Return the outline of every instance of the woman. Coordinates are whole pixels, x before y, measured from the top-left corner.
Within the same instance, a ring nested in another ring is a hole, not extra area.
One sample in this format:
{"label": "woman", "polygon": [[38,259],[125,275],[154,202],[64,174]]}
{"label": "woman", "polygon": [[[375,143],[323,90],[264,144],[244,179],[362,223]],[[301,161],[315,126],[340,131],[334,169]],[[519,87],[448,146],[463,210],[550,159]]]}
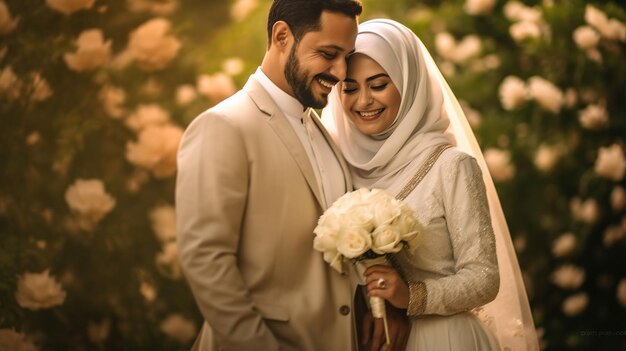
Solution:
{"label": "woman", "polygon": [[406,350],[539,350],[519,269],[494,187],[475,139],[457,102],[426,49],[412,31],[395,21],[378,19],[360,24],[355,53],[349,58],[347,77],[331,94],[329,105],[323,112],[323,119],[350,165],[355,186],[384,189],[409,204],[426,230],[426,241],[413,253],[402,252],[394,256],[394,267],[374,266],[366,271],[368,295],[382,297],[397,308],[406,308],[413,322]]}

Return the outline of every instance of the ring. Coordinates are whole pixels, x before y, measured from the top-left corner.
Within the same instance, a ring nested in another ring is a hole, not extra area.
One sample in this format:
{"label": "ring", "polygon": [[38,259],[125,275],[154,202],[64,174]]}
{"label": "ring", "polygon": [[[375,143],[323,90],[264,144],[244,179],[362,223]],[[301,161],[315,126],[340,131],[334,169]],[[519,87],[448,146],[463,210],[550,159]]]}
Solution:
{"label": "ring", "polygon": [[377,286],[382,289],[385,289],[386,285],[386,280],[383,278],[379,278],[377,281]]}

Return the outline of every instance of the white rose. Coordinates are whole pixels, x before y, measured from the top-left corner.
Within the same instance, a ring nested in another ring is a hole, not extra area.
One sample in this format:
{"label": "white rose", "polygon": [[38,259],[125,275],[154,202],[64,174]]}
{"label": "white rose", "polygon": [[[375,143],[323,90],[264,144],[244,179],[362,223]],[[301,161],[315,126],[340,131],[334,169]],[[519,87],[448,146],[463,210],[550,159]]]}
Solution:
{"label": "white rose", "polygon": [[600,39],[600,35],[592,28],[589,26],[581,26],[576,29],[573,33],[573,38],[576,44],[580,49],[585,50],[589,50],[594,48],[597,46]]}
{"label": "white rose", "polygon": [[489,169],[490,173],[495,181],[501,181],[499,182],[510,180],[515,174],[515,166],[511,162],[511,156],[509,151],[496,149],[492,149],[485,150],[484,157],[486,162]]}
{"label": "white rose", "polygon": [[14,72],[11,66],[6,66],[0,73],[0,94],[6,96],[10,100],[15,100],[20,97],[21,93],[21,88],[23,83],[17,76]]}
{"label": "white rose", "polygon": [[583,292],[571,296],[565,299],[562,305],[562,309],[564,314],[571,317],[580,314],[586,307],[588,303],[588,295]]}
{"label": "white rose", "polygon": [[499,93],[500,101],[502,105],[505,110],[513,110],[520,107],[526,103],[528,92],[527,87],[525,82],[519,78],[514,76],[507,76],[500,85],[499,89]]}
{"label": "white rose", "polygon": [[505,17],[511,21],[518,21],[521,19],[520,15],[526,7],[525,5],[518,1],[509,1],[504,5],[503,10]]}
{"label": "white rose", "polygon": [[176,91],[176,101],[179,106],[184,106],[190,103],[196,98],[197,94],[195,87],[189,84],[185,84],[178,87]]}
{"label": "white rose", "polygon": [[538,23],[542,21],[543,17],[543,14],[540,8],[536,7],[533,7],[524,6],[520,7],[519,12],[517,15],[517,19],[520,21],[525,21]]}
{"label": "white rose", "polygon": [[585,273],[584,269],[575,266],[570,264],[560,266],[556,271],[554,271],[551,276],[551,279],[553,283],[563,289],[568,289],[572,290],[580,287],[584,281],[585,277]]}
{"label": "white rose", "polygon": [[475,35],[468,35],[461,40],[456,47],[453,54],[451,58],[454,62],[459,63],[464,63],[469,59],[476,56],[481,53],[482,47],[482,43],[479,37]]}
{"label": "white rose", "polygon": [[422,243],[424,236],[424,229],[418,221],[415,216],[412,209],[407,205],[403,203],[402,210],[402,215],[394,221],[394,226],[396,226],[401,234],[401,240],[408,245],[408,250],[412,252]]}
{"label": "white rose", "polygon": [[614,19],[609,20],[605,13],[591,5],[586,5],[585,12],[585,21],[593,27],[604,37],[610,40],[626,41],[626,26],[618,20]]}
{"label": "white rose", "polygon": [[436,34],[435,39],[435,47],[437,52],[443,57],[449,59],[453,57],[455,51],[456,45],[456,41],[450,33],[446,32],[441,32]]}
{"label": "white rose", "polygon": [[622,278],[618,284],[616,291],[616,297],[618,301],[622,306],[626,307],[626,278]]}
{"label": "white rose", "polygon": [[13,18],[8,7],[4,1],[0,1],[0,34],[4,35],[9,33],[15,29],[19,20],[18,18]]}
{"label": "white rose", "polygon": [[109,319],[106,319],[101,322],[89,322],[87,326],[87,334],[91,342],[96,343],[104,343],[108,338],[110,334],[110,330],[111,322]]}
{"label": "white rose", "polygon": [[401,234],[396,226],[389,224],[384,224],[377,227],[372,234],[372,245],[371,250],[378,254],[392,253],[396,253],[400,251],[403,247],[401,243]]}
{"label": "white rose", "polygon": [[342,259],[343,256],[337,251],[327,251],[323,253],[323,258],[325,262],[326,262],[334,269],[338,272],[341,273],[343,272]]}
{"label": "white rose", "polygon": [[157,104],[140,104],[136,109],[126,120],[125,124],[131,129],[138,132],[149,126],[156,125],[162,125],[166,123],[170,120],[170,116],[169,112],[165,110]]}
{"label": "white rose", "polygon": [[244,65],[244,64],[243,60],[237,57],[233,57],[225,60],[222,64],[222,68],[224,72],[228,75],[233,76],[235,76],[239,74],[243,71]]}
{"label": "white rose", "polygon": [[538,76],[534,76],[529,79],[529,95],[538,102],[541,107],[555,114],[559,112],[563,103],[563,93],[552,83]]}
{"label": "white rose", "polygon": [[172,125],[166,125],[158,126],[152,125],[142,130],[139,134],[137,142],[128,142],[126,146],[126,159],[131,163],[137,166],[142,167],[151,171],[156,178],[166,178],[172,176],[176,171],[176,155],[178,147],[183,131],[180,127]]}
{"label": "white rose", "polygon": [[126,95],[125,91],[121,88],[109,85],[107,85],[102,87],[98,94],[98,97],[102,105],[105,112],[109,117],[114,118],[121,118],[126,111],[123,107],[123,105],[126,99]]}
{"label": "white rose", "polygon": [[622,210],[626,207],[626,193],[623,187],[619,186],[615,186],[617,187],[614,187],[611,193],[610,197],[612,209],[616,212],[618,212]]}
{"label": "white rose", "polygon": [[95,0],[46,0],[46,4],[51,8],[66,15],[69,15],[77,11],[84,9],[90,9],[94,4]]}
{"label": "white rose", "polygon": [[25,334],[19,333],[12,329],[0,329],[0,350],[7,351],[37,351],[39,350],[32,341],[27,338]]}
{"label": "white rose", "polygon": [[32,73],[32,81],[30,89],[30,101],[40,102],[48,99],[52,95],[52,91],[47,81],[38,73]]}
{"label": "white rose", "polygon": [[594,169],[597,174],[608,179],[615,181],[619,181],[623,179],[626,171],[626,160],[621,146],[617,144],[614,144],[608,147],[601,147],[598,152],[598,156],[595,163]]}
{"label": "white rose", "polygon": [[170,338],[182,344],[186,344],[192,340],[193,340],[196,335],[197,331],[196,325],[190,320],[186,318],[179,314],[171,314],[166,318],[164,319],[160,325],[160,330],[166,335]]}
{"label": "white rose", "polygon": [[63,304],[67,293],[62,288],[61,284],[57,282],[55,278],[49,275],[49,269],[41,273],[25,273],[18,277],[17,286],[17,291],[15,295],[18,305],[24,308],[35,310],[54,307]]}
{"label": "white rose", "polygon": [[536,22],[526,21],[523,21],[512,24],[509,29],[509,32],[511,36],[515,41],[519,43],[528,38],[535,39],[541,37],[541,29]]}
{"label": "white rose", "polygon": [[162,244],[176,240],[176,215],[174,207],[170,205],[163,205],[154,208],[150,211],[149,216],[152,228],[157,237]]}
{"label": "white rose", "polygon": [[149,21],[140,26],[131,33],[128,45],[128,48],[131,58],[138,62],[140,68],[147,71],[151,71],[160,70],[164,68],[176,57],[181,46],[180,41],[175,37],[168,34],[171,26],[168,20],[161,18],[157,18]]}
{"label": "white rose", "polygon": [[584,109],[579,112],[579,120],[582,126],[587,129],[594,130],[598,130],[606,127],[609,121],[608,114],[606,107],[602,104],[591,104]]}
{"label": "white rose", "polygon": [[494,0],[466,0],[464,8],[465,12],[471,15],[482,15],[489,14],[492,10],[495,5],[496,1]]}
{"label": "white rose", "polygon": [[552,247],[552,252],[555,257],[562,257],[567,255],[571,253],[574,249],[576,245],[576,237],[571,233],[565,233],[554,240]]}
{"label": "white rose", "polygon": [[538,169],[543,172],[548,172],[552,170],[558,161],[562,153],[561,148],[557,147],[550,146],[545,144],[541,144],[535,156],[534,163],[537,168]]}
{"label": "white rose", "polygon": [[232,77],[221,72],[211,75],[200,75],[197,79],[197,90],[200,94],[209,98],[216,103],[221,101],[234,94],[237,90]]}
{"label": "white rose", "polygon": [[371,249],[372,243],[372,239],[369,232],[361,227],[355,227],[351,228],[348,228],[338,237],[337,251],[347,258],[356,258]]}
{"label": "white rose", "polygon": [[101,180],[95,179],[77,179],[67,190],[65,194],[66,201],[71,210],[76,213],[85,221],[83,229],[91,229],[89,225],[94,225],[113,209],[116,203],[115,199],[105,191],[104,184]]}
{"label": "white rose", "polygon": [[237,22],[239,22],[243,20],[256,8],[258,4],[258,0],[237,0],[232,6],[230,12],[231,18]]}
{"label": "white rose", "polygon": [[178,248],[176,242],[171,241],[165,244],[161,252],[157,254],[155,260],[156,266],[161,274],[172,279],[178,279],[182,277],[182,270],[179,259],[178,252]]}
{"label": "white rose", "polygon": [[64,54],[64,60],[70,69],[79,72],[95,69],[104,65],[111,59],[111,39],[105,42],[102,31],[99,29],[92,29],[81,32],[76,42],[77,49],[75,53],[68,53]]}
{"label": "white rose", "polygon": [[372,199],[372,203],[371,210],[373,213],[373,226],[377,227],[381,226],[385,224],[389,224],[401,215],[401,203],[390,195],[386,194],[385,196],[378,196]]}
{"label": "white rose", "polygon": [[353,205],[345,212],[341,218],[342,228],[358,228],[370,232],[374,229],[376,223],[374,217],[375,213],[374,209],[376,204],[370,203],[361,203]]}
{"label": "white rose", "polygon": [[596,222],[599,216],[599,208],[597,202],[592,198],[587,199],[583,202],[580,198],[573,198],[570,203],[570,207],[573,217],[578,220],[582,221],[588,224],[592,224]]}

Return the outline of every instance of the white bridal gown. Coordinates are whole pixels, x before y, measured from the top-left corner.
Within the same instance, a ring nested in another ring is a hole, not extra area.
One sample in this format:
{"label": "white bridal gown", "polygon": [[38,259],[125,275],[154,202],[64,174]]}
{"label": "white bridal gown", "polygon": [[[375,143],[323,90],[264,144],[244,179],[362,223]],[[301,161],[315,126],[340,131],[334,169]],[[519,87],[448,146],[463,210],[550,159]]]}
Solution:
{"label": "white bridal gown", "polygon": [[[484,185],[480,169],[474,158],[455,148],[450,148],[443,152],[429,172],[404,201],[413,208],[417,218],[424,227],[425,235],[423,243],[412,255],[403,251],[395,256],[394,261],[406,279],[416,284],[411,288],[411,293],[419,292],[417,300],[411,304],[408,311],[412,321],[411,331],[406,351],[466,351],[476,350],[487,351],[500,349],[494,335],[478,317],[479,307],[489,302],[496,296],[499,286],[499,276],[495,248],[495,242]],[[427,155],[418,158],[398,175],[395,179],[407,179],[417,172]],[[405,182],[397,181],[386,190],[393,194],[399,193]]]}

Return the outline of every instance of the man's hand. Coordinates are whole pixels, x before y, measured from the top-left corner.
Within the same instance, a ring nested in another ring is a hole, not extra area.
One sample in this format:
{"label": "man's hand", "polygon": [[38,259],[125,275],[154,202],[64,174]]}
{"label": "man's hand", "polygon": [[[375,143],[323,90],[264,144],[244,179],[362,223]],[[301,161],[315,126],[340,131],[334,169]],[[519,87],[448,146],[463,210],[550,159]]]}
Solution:
{"label": "man's hand", "polygon": [[383,319],[377,318],[373,318],[372,314],[369,310],[364,314],[362,322],[362,332],[360,336],[361,350],[368,351],[377,351],[381,350],[388,351],[404,351],[407,343],[410,330],[410,322],[406,314],[406,310],[395,308],[386,302],[386,312],[389,330],[390,341],[390,345],[385,345],[385,336]]}

